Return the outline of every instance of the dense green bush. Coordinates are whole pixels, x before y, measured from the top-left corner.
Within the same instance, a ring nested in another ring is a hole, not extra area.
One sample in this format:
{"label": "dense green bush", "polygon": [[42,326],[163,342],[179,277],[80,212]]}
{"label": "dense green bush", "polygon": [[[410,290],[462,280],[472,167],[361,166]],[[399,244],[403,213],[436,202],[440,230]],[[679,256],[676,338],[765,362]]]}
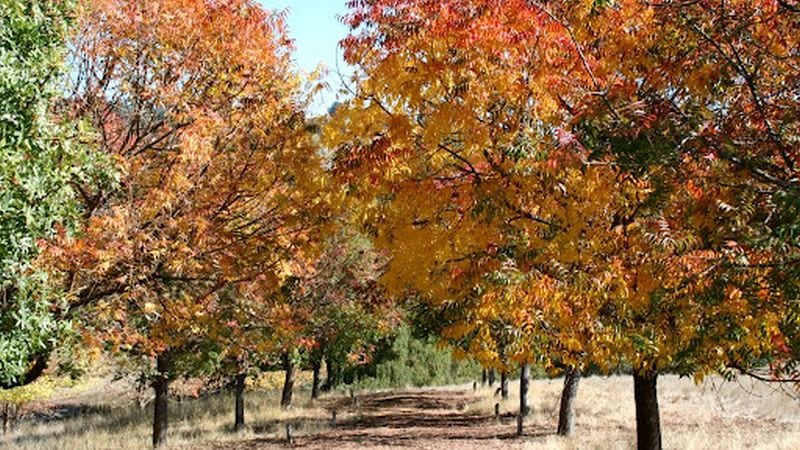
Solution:
{"label": "dense green bush", "polygon": [[367,377],[361,379],[357,384],[359,388],[380,388],[413,387],[459,384],[480,379],[481,368],[476,362],[453,360],[450,349],[443,349],[438,347],[434,338],[420,338],[413,336],[410,327],[405,325],[399,328],[396,336],[391,344],[383,354],[378,357],[374,366],[361,373]]}

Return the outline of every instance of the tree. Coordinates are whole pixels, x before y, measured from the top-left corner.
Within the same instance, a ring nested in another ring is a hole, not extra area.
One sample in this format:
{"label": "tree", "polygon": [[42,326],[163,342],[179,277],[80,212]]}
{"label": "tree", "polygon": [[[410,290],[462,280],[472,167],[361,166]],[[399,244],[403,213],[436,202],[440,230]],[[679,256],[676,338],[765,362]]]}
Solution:
{"label": "tree", "polygon": [[89,132],[84,123],[65,123],[52,108],[61,94],[56,84],[62,73],[66,47],[65,40],[72,23],[74,3],[70,1],[4,1],[0,2],[0,386],[6,389],[31,383],[43,373],[59,340],[70,327],[70,322],[61,312],[64,300],[61,290],[34,261],[40,250],[39,241],[53,236],[59,227],[66,233],[72,233],[80,220],[82,212],[74,184],[93,178],[104,184],[112,180],[111,165],[80,141]]}
{"label": "tree", "polygon": [[268,12],[249,1],[168,0],[148,2],[98,0],[85,4],[75,42],[73,90],[69,105],[75,117],[87,117],[99,132],[96,146],[119,162],[124,172],[119,189],[108,190],[89,183],[79,186],[88,220],[79,237],[61,236],[49,253],[70,288],[73,309],[80,310],[87,337],[111,351],[147,356],[156,361],[152,374],[157,397],[154,424],[154,445],[163,445],[166,438],[166,398],[169,380],[189,369],[202,369],[198,362],[182,363],[187,358],[218,353],[219,346],[205,338],[221,325],[222,299],[233,287],[242,302],[258,305],[279,290],[287,274],[284,265],[300,252],[319,216],[314,213],[321,199],[307,195],[319,191],[321,163],[306,134],[299,79],[293,74],[289,60],[290,46],[281,14]]}
{"label": "tree", "polygon": [[[357,193],[364,198],[364,217],[378,228],[378,244],[393,250],[386,281],[391,289],[419,291],[436,304],[459,303],[470,313],[451,337],[469,336],[502,310],[521,333],[519,358],[536,349],[547,361],[578,369],[591,360],[605,369],[622,360],[634,365],[639,448],[660,448],[656,387],[657,374],[669,369],[698,378],[732,364],[747,367],[773,354],[792,320],[791,308],[771,283],[769,250],[749,248],[732,235],[752,239],[759,234],[741,233],[772,216],[753,206],[766,204],[753,196],[758,189],[736,178],[753,161],[750,155],[719,156],[725,140],[755,143],[756,130],[768,131],[767,160],[748,170],[774,184],[788,148],[784,136],[777,140],[769,129],[791,130],[795,102],[784,88],[796,85],[795,69],[786,66],[788,42],[780,38],[797,18],[787,7],[773,2],[737,3],[732,10],[753,37],[756,57],[736,63],[738,45],[723,8],[691,3],[490,1],[442,2],[412,1],[356,2],[347,20],[354,33],[344,41],[346,59],[362,69],[355,99],[338,109],[329,129],[328,144],[338,149],[337,164],[345,180],[365,180]],[[775,76],[774,110],[752,93],[753,63],[772,58]],[[697,149],[721,123],[731,128],[713,148]],[[711,27],[725,36],[723,52],[704,36]],[[729,63],[721,83],[707,84],[722,59]],[[497,283],[496,272],[515,275]],[[491,334],[483,332],[479,341],[491,343]],[[570,318],[575,332],[563,325]],[[683,38],[693,28],[694,39]]]}
{"label": "tree", "polygon": [[[323,360],[329,363],[329,377],[342,369],[355,369],[370,364],[378,344],[390,334],[401,318],[398,306],[379,285],[378,280],[386,265],[386,257],[375,250],[370,240],[365,236],[349,230],[344,224],[341,229],[326,239],[320,257],[302,272],[297,294],[303,307],[308,310],[307,324],[303,333],[312,343],[310,355],[314,377],[312,388],[312,398],[317,398],[321,387],[319,373]],[[331,379],[328,387],[334,387]]]}

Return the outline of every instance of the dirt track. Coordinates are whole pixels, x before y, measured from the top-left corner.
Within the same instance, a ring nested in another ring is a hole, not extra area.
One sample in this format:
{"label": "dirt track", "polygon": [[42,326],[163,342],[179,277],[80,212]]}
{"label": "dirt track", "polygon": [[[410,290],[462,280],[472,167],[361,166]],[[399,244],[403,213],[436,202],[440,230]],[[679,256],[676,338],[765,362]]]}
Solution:
{"label": "dirt track", "polygon": [[[327,410],[336,409],[338,414],[346,413],[346,419],[338,420],[335,428],[330,428],[328,423],[317,432],[295,437],[294,447],[303,449],[356,448],[360,449],[403,448],[455,449],[470,448],[514,448],[521,444],[515,437],[516,418],[507,412],[498,423],[491,414],[480,414],[466,411],[468,405],[480,399],[468,391],[429,390],[417,392],[388,392],[368,394],[359,398],[360,407],[347,400],[326,403]],[[252,439],[234,443],[227,443],[212,447],[220,450],[239,449],[267,449],[288,447],[286,439],[272,437]],[[527,429],[526,436],[548,434],[532,429]]]}

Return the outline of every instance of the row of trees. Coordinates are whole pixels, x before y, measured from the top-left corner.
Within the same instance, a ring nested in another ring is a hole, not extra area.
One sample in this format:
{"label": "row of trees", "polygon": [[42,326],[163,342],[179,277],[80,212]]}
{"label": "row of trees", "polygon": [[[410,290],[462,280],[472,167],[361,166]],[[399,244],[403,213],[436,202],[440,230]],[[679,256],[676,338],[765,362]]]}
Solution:
{"label": "row of trees", "polygon": [[5,389],[35,382],[69,341],[133,359],[155,391],[154,446],[166,442],[169,382],[176,377],[210,373],[235,381],[237,429],[244,425],[243,397],[246,375],[255,368],[280,366],[287,371],[283,404],[289,405],[296,364],[306,359],[314,371],[313,396],[318,395],[323,364],[333,385],[344,366],[368,363],[378,342],[391,333],[406,307],[417,328],[439,336],[461,356],[475,359],[504,379],[521,368],[520,433],[531,365],[566,374],[559,433],[570,434],[575,394],[582,371],[633,368],[639,448],[662,447],[656,387],[659,374],[669,371],[696,377],[733,369],[750,373],[769,367],[768,377],[793,379],[800,340],[797,301],[797,162],[800,16],[795,3],[778,1],[692,1],[374,0],[349,2],[351,35],[342,42],[348,62],[358,69],[353,95],[327,119],[308,120],[303,112],[313,88],[295,75],[283,14],[266,11],[249,0],[88,0],[0,1],[0,151],[0,236],[2,257],[0,323],[0,381]]}
{"label": "row of trees", "polygon": [[[338,111],[330,123],[326,144],[337,149],[336,169],[357,193],[365,221],[376,227],[376,243],[393,254],[385,283],[395,295],[414,294],[445,318],[442,337],[486,365],[501,369],[534,363],[565,373],[565,395],[575,391],[581,371],[593,366],[604,372],[624,363],[633,367],[639,449],[662,447],[656,387],[658,375],[668,371],[696,377],[733,368],[747,371],[771,365],[773,376],[795,378],[797,332],[797,198],[799,56],[797,39],[800,15],[794,2],[756,1],[489,1],[351,1],[352,13],[345,19],[354,32],[343,42],[347,61],[361,70],[354,98]],[[571,400],[566,395],[560,431],[568,434]]]}
{"label": "row of trees", "polygon": [[295,366],[303,359],[310,359],[315,371],[314,396],[318,395],[320,366],[327,361],[330,385],[337,383],[337,371],[367,362],[374,347],[400,318],[376,283],[386,259],[373,249],[368,240],[338,223],[337,194],[315,142],[314,124],[303,115],[308,97],[301,78],[295,74],[283,14],[266,11],[251,1],[7,1],[0,2],[2,22],[2,208],[2,273],[3,303],[0,312],[0,381],[7,390],[37,381],[67,343],[126,357],[127,365],[151,385],[155,394],[153,444],[166,443],[169,382],[179,376],[204,375],[232,379],[237,390],[235,428],[244,425],[243,396],[246,374],[255,369],[279,366],[288,373],[282,404],[290,406]]}

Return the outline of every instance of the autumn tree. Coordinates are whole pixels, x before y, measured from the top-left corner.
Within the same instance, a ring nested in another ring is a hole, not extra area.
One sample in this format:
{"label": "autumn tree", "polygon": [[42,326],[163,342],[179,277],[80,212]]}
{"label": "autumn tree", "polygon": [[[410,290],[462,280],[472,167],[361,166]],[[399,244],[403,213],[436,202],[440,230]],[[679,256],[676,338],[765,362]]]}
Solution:
{"label": "autumn tree", "polygon": [[[797,81],[784,31],[796,25],[797,16],[785,2],[744,2],[713,8],[703,2],[564,2],[506,1],[434,2],[351,2],[353,34],[344,41],[347,59],[362,70],[355,98],[339,110],[329,129],[329,144],[338,149],[338,166],[345,179],[361,180],[365,222],[377,224],[380,244],[393,250],[387,282],[391,289],[416,291],[439,303],[466,302],[468,310],[496,316],[492,309],[508,312],[527,337],[519,341],[522,361],[534,350],[577,370],[589,357],[603,368],[622,360],[633,364],[639,448],[661,448],[656,389],[657,374],[671,369],[698,378],[732,364],[746,367],[773,353],[791,321],[787,299],[773,288],[768,251],[749,251],[744,241],[760,235],[748,232],[780,210],[755,207],[772,203],[774,197],[753,197],[765,185],[736,182],[743,169],[774,183],[792,138],[775,138],[775,126],[791,137],[794,100],[789,93]],[[753,157],[722,152],[728,141],[756,149],[755,129],[771,137],[761,166],[749,167]],[[774,111],[752,91],[756,65],[771,59]],[[506,264],[517,274],[513,287],[485,282]],[[747,30],[753,56],[738,61],[741,31]],[[741,28],[728,27],[727,14],[742,16]],[[456,331],[469,332],[481,324],[473,318]],[[707,38],[711,29],[723,34],[722,41]],[[728,77],[717,83],[707,83],[718,74]],[[722,121],[732,130],[717,133]]]}
{"label": "autumn tree", "polygon": [[378,280],[386,265],[386,258],[375,250],[367,237],[344,228],[327,239],[320,257],[302,273],[298,293],[305,308],[310,309],[305,333],[311,344],[310,356],[313,372],[312,398],[317,398],[321,388],[320,370],[324,361],[327,366],[328,379],[325,384],[327,388],[334,388],[343,369],[367,365],[371,361],[376,345],[389,334],[400,319],[399,310],[380,286]]}
{"label": "autumn tree", "polygon": [[79,184],[87,222],[78,237],[62,236],[48,252],[71,291],[71,307],[80,313],[87,339],[112,351],[147,356],[153,361],[152,385],[156,393],[153,442],[157,447],[166,441],[169,380],[194,364],[180,364],[187,357],[201,355],[208,336],[224,323],[224,298],[234,287],[240,302],[258,305],[279,289],[286,275],[284,266],[307,242],[307,232],[320,219],[315,211],[320,202],[307,194],[319,191],[321,165],[306,136],[300,80],[293,74],[289,58],[291,48],[281,14],[268,12],[249,1],[168,0],[149,2],[96,0],[83,3],[79,32],[73,42],[73,91],[68,105],[74,117],[86,117],[98,131],[96,146],[117,161],[123,174],[119,189],[109,190],[92,183]]}

